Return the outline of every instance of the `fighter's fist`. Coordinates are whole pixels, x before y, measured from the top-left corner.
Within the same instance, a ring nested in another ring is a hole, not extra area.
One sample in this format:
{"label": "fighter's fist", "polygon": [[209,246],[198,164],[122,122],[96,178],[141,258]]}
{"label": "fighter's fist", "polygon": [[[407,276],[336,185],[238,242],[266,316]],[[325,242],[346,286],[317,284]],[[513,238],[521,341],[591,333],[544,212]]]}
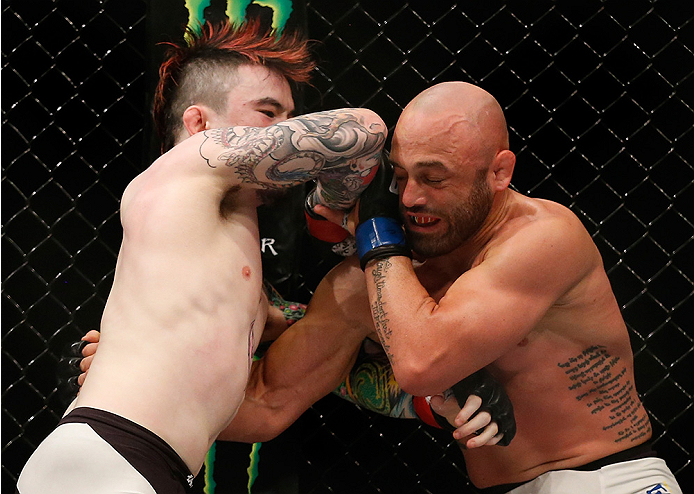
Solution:
{"label": "fighter's fist", "polygon": [[315,187],[306,197],[305,204],[305,214],[309,233],[314,237],[321,241],[334,244],[344,241],[350,233],[341,226],[330,221],[316,212],[314,207],[317,205],[316,196],[317,191]]}
{"label": "fighter's fist", "polygon": [[502,385],[484,368],[460,381],[442,394],[431,397],[424,406],[422,397],[414,397],[415,408],[419,417],[426,423],[453,432],[456,439],[465,441],[464,446],[471,448],[480,446],[498,444],[506,447],[515,436],[516,426],[512,403]]}
{"label": "fighter's fist", "polygon": [[330,211],[321,206],[316,206],[314,210],[334,223],[339,224],[351,232],[355,232],[357,250],[362,270],[370,260],[384,258],[396,255],[411,257],[411,251],[407,244],[402,226],[397,188],[392,167],[385,154],[374,178],[360,197],[355,210],[348,216]]}
{"label": "fighter's fist", "polygon": [[[458,428],[454,436],[457,440],[465,437],[475,430],[469,425],[477,415],[487,411],[491,415],[491,419],[498,424],[499,434],[503,435],[497,443],[501,446],[508,446],[516,433],[516,425],[512,402],[501,384],[485,369],[481,369],[452,386],[449,393],[453,395],[461,409],[454,421]],[[467,402],[470,395],[481,397],[481,406],[477,412],[470,414],[470,406]]]}

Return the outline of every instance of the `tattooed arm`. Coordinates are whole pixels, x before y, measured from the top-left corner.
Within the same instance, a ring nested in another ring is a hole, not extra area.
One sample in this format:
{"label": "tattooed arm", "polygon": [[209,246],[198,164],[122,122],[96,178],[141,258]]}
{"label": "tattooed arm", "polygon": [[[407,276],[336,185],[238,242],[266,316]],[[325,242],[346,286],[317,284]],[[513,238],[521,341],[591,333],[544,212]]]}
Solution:
{"label": "tattooed arm", "polygon": [[196,140],[200,156],[208,167],[222,174],[231,186],[239,185],[263,189],[276,189],[294,186],[317,178],[320,202],[336,209],[348,209],[353,205],[360,192],[368,185],[371,170],[379,164],[382,150],[387,134],[387,128],[378,115],[368,109],[340,109],[309,114],[293,118],[266,128],[240,127],[207,130]]}
{"label": "tattooed arm", "polygon": [[455,390],[449,390],[437,398],[436,406],[432,400],[432,410],[439,414],[437,419],[430,411],[428,401],[421,397],[415,397],[403,391],[395,379],[390,362],[380,346],[367,338],[363,343],[354,365],[345,379],[333,393],[348,401],[370,411],[396,418],[417,419],[433,427],[446,429],[450,431],[457,427],[454,437],[461,440],[461,445],[468,449],[497,444],[503,439],[510,441],[515,434],[515,421],[509,399],[501,385],[490,377],[477,377],[474,381],[458,383],[466,389],[461,395],[465,402],[464,407],[458,404]]}
{"label": "tattooed arm", "polygon": [[388,358],[379,346],[367,338],[363,344],[356,361],[346,378],[333,393],[348,401],[373,412],[397,418],[417,418],[413,402],[413,396],[404,392],[395,380]]}

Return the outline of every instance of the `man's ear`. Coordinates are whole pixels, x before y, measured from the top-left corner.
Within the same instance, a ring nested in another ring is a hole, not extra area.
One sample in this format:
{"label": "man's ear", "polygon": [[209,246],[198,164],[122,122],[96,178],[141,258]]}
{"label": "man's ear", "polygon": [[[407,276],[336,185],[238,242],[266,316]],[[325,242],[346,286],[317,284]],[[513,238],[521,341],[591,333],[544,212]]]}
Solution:
{"label": "man's ear", "polygon": [[514,153],[509,150],[501,150],[496,156],[493,163],[492,168],[494,175],[493,184],[494,190],[500,191],[506,189],[510,184],[515,166],[516,158]]}
{"label": "man's ear", "polygon": [[182,119],[184,126],[190,137],[191,136],[209,128],[209,116],[210,109],[200,105],[190,105],[184,112]]}

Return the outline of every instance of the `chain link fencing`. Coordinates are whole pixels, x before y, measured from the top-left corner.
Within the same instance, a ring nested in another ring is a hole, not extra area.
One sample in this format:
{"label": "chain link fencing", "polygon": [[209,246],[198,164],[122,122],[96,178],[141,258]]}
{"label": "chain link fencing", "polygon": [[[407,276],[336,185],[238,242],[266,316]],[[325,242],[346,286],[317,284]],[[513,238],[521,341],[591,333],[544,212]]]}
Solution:
{"label": "chain link fencing", "polygon": [[[467,2],[374,0],[356,1],[309,0],[306,6],[309,36],[321,42],[315,47],[321,62],[306,97],[308,110],[353,106],[371,107],[393,126],[403,106],[421,90],[439,81],[464,79],[493,93],[505,109],[518,162],[512,185],[522,193],[554,200],[571,208],[588,228],[601,252],[633,342],[637,385],[653,422],[656,450],[665,458],[685,490],[693,485],[691,455],[694,448],[687,430],[692,421],[694,205],[694,3],[671,0]],[[64,347],[98,324],[111,283],[121,236],[117,205],[125,186],[149,163],[146,130],[150,116],[146,96],[146,1],[12,1],[2,5],[2,487],[10,492],[27,457],[56,424],[64,408],[56,394],[55,367]],[[467,479],[461,455],[447,434],[362,411],[329,395],[301,417],[302,493],[477,492]],[[309,248],[297,262],[296,273],[284,287],[288,297],[306,302],[319,279],[337,260],[326,255],[318,262]]]}

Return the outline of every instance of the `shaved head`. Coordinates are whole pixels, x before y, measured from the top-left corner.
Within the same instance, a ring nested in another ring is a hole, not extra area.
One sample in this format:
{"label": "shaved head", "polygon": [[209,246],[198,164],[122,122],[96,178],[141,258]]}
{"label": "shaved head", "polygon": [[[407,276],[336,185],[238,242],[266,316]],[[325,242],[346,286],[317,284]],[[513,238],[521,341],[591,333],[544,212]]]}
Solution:
{"label": "shaved head", "polygon": [[464,143],[466,152],[491,160],[497,152],[509,148],[508,130],[502,108],[493,96],[483,89],[465,82],[444,82],[431,87],[418,95],[405,107],[395,129],[394,140],[402,138],[410,140],[413,144],[418,140],[441,139],[443,145],[447,143]]}

